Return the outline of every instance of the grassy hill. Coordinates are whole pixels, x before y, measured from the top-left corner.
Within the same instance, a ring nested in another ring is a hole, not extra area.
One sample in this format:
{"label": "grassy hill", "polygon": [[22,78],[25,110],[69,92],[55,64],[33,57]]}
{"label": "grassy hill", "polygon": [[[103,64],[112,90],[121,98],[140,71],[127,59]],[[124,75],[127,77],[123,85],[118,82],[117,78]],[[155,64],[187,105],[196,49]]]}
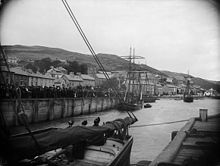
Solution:
{"label": "grassy hill", "polygon": [[[15,45],[11,46],[3,46],[4,49],[8,57],[16,57],[20,59],[21,60],[37,60],[42,59],[48,57],[54,60],[59,59],[71,61],[78,61],[79,63],[83,63],[93,65],[98,67],[98,66],[94,59],[92,55],[83,54],[75,52],[73,52],[58,48],[52,48],[41,46],[30,46]],[[127,70],[129,67],[129,62],[119,56],[111,54],[107,54],[99,53],[97,55],[100,61],[104,67],[107,71],[116,70]],[[160,71],[146,65],[141,65],[134,64],[134,68],[138,70],[138,69],[147,70],[153,73],[163,75]]]}
{"label": "grassy hill", "polygon": [[[68,51],[63,49],[57,48],[53,48],[41,46],[33,46],[13,45],[8,45],[3,47],[8,57],[16,57],[22,60],[28,61],[29,60],[37,60],[42,59],[48,57],[54,60],[59,59],[71,61],[76,61],[79,63],[83,63],[98,67],[98,66],[94,59],[91,55]],[[102,64],[107,71],[120,70],[128,70],[129,66],[129,62],[126,60],[117,55],[99,53],[97,55]],[[187,74],[173,72],[167,71],[160,71],[156,69],[146,65],[140,65],[136,64],[132,67],[137,70],[146,70],[152,73],[165,76],[173,77],[177,79],[178,80],[184,80],[187,75]],[[195,84],[200,86],[205,89],[208,89],[213,88],[219,91],[220,93],[220,82],[218,81],[212,81],[192,76],[191,76],[193,81]]]}
{"label": "grassy hill", "polygon": [[[212,88],[218,91],[219,93],[220,91],[220,83],[219,81],[215,81],[207,80],[197,77],[195,77],[191,75],[190,76],[192,80],[195,85],[199,85],[201,88],[208,89]],[[165,74],[170,77],[173,77],[177,79],[178,80],[184,80],[188,75],[186,74],[173,72],[167,71],[161,71]]]}

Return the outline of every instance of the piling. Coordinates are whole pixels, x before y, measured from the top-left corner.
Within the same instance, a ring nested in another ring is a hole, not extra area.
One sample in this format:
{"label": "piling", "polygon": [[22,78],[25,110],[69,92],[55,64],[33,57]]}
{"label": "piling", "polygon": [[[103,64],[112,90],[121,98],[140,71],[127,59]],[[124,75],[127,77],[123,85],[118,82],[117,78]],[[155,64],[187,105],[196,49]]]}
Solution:
{"label": "piling", "polygon": [[208,109],[200,109],[199,112],[199,116],[201,121],[203,122],[207,122],[208,116]]}

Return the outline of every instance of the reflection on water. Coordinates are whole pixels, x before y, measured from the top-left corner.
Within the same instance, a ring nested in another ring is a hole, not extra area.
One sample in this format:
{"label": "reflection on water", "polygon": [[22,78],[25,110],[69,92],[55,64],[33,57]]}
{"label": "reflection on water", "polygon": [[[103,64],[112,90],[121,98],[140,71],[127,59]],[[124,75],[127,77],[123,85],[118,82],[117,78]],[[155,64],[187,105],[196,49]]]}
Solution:
{"label": "reflection on water", "polygon": [[[141,125],[148,124],[165,122],[181,120],[199,116],[199,109],[202,108],[208,109],[208,114],[212,115],[220,113],[220,100],[210,99],[206,99],[196,100],[192,103],[186,103],[181,100],[176,100],[162,99],[155,102],[156,103],[151,103],[152,107],[136,111],[133,113],[137,116],[138,120],[134,125]],[[131,163],[136,163],[141,160],[153,160],[162,150],[168,143],[171,139],[171,132],[180,129],[187,122],[176,123],[156,126],[151,126],[130,128],[130,133],[134,138],[134,143],[132,148],[131,159]],[[126,112],[120,112],[116,110],[99,113],[88,116],[82,116],[89,121],[90,125],[96,117],[100,116],[102,122],[104,122],[127,116]]]}

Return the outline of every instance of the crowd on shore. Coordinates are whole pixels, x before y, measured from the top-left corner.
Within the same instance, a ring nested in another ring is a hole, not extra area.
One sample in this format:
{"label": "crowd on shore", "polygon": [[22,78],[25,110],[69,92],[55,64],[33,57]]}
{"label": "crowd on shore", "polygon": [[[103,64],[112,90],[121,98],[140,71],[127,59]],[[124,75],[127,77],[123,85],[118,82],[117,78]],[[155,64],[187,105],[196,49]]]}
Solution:
{"label": "crowd on shore", "polygon": [[37,86],[16,86],[8,84],[7,85],[1,84],[0,87],[0,98],[3,99],[14,99],[19,97],[24,98],[72,98],[91,97],[97,97],[112,96],[113,94],[109,91],[103,90],[99,88],[94,88],[90,86],[86,86],[86,87],[79,86],[75,88],[63,88],[52,86],[54,87],[49,87],[43,86],[45,87]]}

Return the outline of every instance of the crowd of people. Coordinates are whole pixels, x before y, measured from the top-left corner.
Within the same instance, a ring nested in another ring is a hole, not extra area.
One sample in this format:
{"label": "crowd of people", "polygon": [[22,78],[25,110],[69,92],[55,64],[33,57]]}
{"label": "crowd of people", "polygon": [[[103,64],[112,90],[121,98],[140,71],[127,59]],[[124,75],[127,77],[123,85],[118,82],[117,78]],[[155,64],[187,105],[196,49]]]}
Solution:
{"label": "crowd of people", "polygon": [[37,86],[19,86],[17,87],[13,85],[7,84],[0,84],[0,98],[3,99],[11,99],[20,97],[23,98],[72,98],[91,97],[101,97],[113,95],[114,94],[109,91],[103,90],[98,88],[94,88],[90,86],[86,86],[86,87],[79,86],[75,88],[70,88],[72,87],[67,88],[55,87],[56,86],[50,87],[43,86],[45,87]]}

